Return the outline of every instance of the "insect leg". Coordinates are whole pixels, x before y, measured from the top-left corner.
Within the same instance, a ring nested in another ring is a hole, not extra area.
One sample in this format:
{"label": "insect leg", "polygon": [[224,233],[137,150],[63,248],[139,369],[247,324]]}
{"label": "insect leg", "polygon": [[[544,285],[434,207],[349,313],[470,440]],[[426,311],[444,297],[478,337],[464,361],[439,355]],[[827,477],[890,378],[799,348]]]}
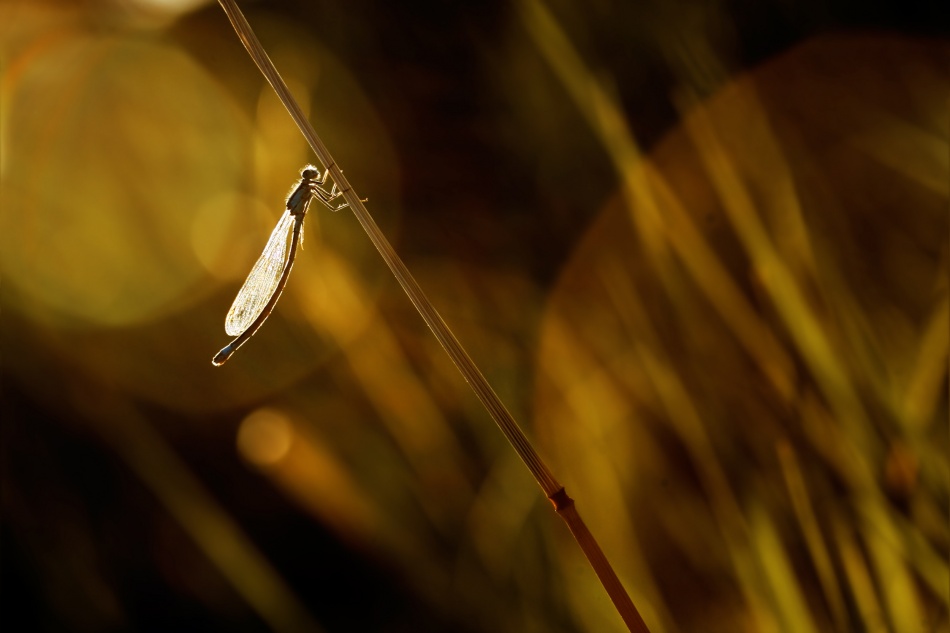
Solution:
{"label": "insect leg", "polygon": [[319,199],[321,203],[334,212],[349,206],[347,202],[334,207],[331,203],[337,198],[343,194],[343,192],[338,190],[336,184],[334,183],[330,191],[327,191],[316,183],[311,185],[311,191],[315,198]]}

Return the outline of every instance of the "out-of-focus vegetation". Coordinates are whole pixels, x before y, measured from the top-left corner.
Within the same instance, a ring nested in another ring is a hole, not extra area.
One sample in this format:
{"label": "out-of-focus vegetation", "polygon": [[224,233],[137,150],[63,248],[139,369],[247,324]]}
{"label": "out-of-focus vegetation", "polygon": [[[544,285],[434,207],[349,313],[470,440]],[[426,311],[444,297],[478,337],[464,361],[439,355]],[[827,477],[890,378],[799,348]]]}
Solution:
{"label": "out-of-focus vegetation", "polygon": [[[366,1],[347,3],[242,3],[249,19],[328,146],[433,300],[573,497],[654,632],[948,631],[948,250],[950,49],[929,4],[896,24],[877,6],[765,3],[757,12],[724,3],[572,3],[404,7]],[[314,159],[213,3],[7,1],[0,3],[0,337],[2,360],[2,623],[20,630],[618,631],[622,625],[570,536],[402,294],[350,215],[314,208],[306,220],[306,240],[280,304],[261,331],[221,369],[209,361],[226,340],[223,315],[271,230],[299,167]]]}

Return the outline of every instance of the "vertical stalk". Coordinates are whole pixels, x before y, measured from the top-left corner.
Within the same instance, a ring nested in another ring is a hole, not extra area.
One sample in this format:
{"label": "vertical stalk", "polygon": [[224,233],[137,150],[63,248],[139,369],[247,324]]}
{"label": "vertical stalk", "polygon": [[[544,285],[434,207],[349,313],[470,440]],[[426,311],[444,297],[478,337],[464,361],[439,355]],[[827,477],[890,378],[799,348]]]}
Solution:
{"label": "vertical stalk", "polygon": [[406,266],[385,237],[307,119],[234,0],[218,0],[247,51],[289,112],[323,166],[329,172],[347,204],[425,322],[529,470],[558,513],[567,524],[631,633],[650,633],[603,552],[579,515],[573,501],[549,470],[498,396],[429,300]]}

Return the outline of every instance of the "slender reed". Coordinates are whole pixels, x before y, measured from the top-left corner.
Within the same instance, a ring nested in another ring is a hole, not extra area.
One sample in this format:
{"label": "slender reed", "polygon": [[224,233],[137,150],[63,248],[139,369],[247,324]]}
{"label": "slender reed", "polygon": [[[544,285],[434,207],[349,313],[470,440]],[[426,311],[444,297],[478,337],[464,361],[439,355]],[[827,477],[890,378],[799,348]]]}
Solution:
{"label": "slender reed", "polygon": [[575,504],[538,455],[517,423],[444,321],[383,234],[307,119],[246,20],[234,0],[218,0],[250,55],[291,115],[318,158],[329,172],[342,196],[425,322],[532,474],[559,515],[564,519],[628,628],[632,633],[650,633],[603,552],[576,510]]}

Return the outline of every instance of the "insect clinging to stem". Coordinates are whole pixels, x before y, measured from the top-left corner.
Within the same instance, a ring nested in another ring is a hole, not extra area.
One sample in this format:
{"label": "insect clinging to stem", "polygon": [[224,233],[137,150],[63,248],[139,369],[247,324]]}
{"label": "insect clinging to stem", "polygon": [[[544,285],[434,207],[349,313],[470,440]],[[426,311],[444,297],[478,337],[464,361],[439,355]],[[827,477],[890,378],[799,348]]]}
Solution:
{"label": "insect clinging to stem", "polygon": [[[284,212],[270,236],[264,249],[238,293],[226,317],[225,331],[236,338],[217,353],[212,360],[213,365],[219,366],[225,363],[236,350],[255,334],[274,308],[286,283],[295,259],[297,246],[303,242],[303,222],[311,200],[316,199],[334,212],[347,207],[347,202],[336,206],[331,203],[344,192],[338,191],[335,183],[329,192],[322,187],[328,178],[329,168],[323,174],[313,165],[307,165],[300,170],[300,178],[287,198]],[[292,233],[288,252],[287,235],[292,226]]]}

